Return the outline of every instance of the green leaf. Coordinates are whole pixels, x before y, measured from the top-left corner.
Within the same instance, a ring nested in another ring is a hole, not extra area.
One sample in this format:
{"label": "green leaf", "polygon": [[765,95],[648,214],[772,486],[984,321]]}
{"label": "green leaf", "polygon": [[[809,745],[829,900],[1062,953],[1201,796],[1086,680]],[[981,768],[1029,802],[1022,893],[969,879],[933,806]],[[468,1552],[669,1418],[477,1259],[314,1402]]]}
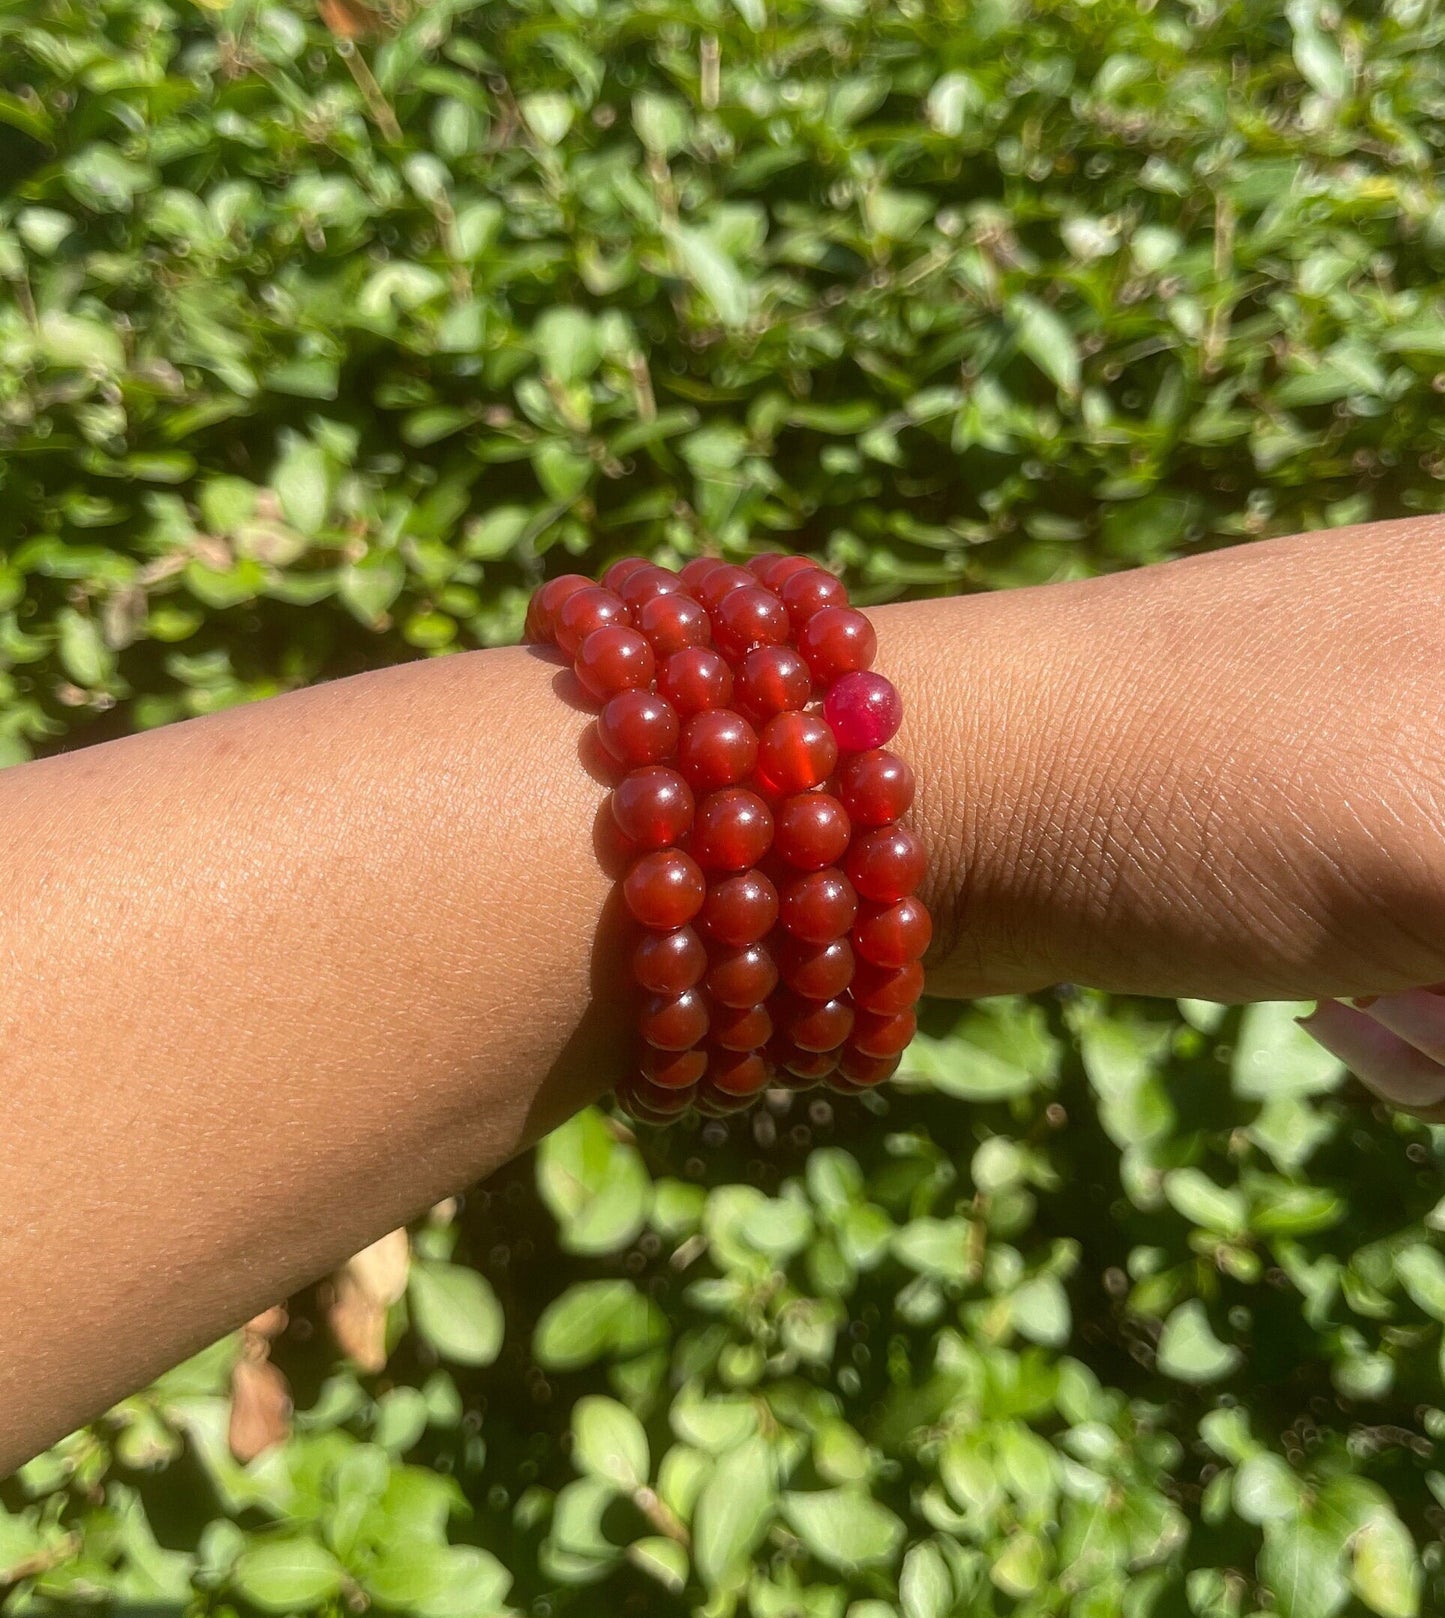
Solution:
{"label": "green leaf", "polygon": [[671,246],[681,274],[703,294],[725,326],[740,327],[747,322],[751,303],[749,285],[733,260],[716,245],[710,237],[697,229],[679,224],[667,224],[663,231]]}
{"label": "green leaf", "polygon": [[1010,1303],[1011,1316],[1015,1328],[1029,1340],[1046,1346],[1057,1347],[1068,1341],[1071,1325],[1071,1311],[1067,1294],[1062,1284],[1056,1277],[1044,1275],[1027,1282],[1014,1293]]}
{"label": "green leaf", "polygon": [[1423,1577],[1416,1547],[1408,1531],[1392,1512],[1377,1509],[1354,1537],[1351,1583],[1356,1594],[1367,1607],[1382,1618],[1418,1618]]}
{"label": "green leaf", "polygon": [[1187,1167],[1172,1171],[1164,1177],[1163,1186],[1166,1198],[1179,1213],[1201,1228],[1224,1234],[1240,1233],[1249,1227],[1245,1199],[1236,1188],[1221,1187],[1199,1170]]}
{"label": "green leaf", "polygon": [[303,534],[314,535],[323,526],[329,506],[329,474],[325,455],[317,446],[302,438],[293,437],[285,453],[273,470],[271,482],[287,520]]}
{"label": "green leaf", "polygon": [[649,1447],[644,1429],[635,1415],[616,1401],[599,1396],[588,1395],[579,1400],[573,1411],[573,1457],[580,1468],[630,1493],[646,1483],[650,1472]]}
{"label": "green leaf", "polygon": [[405,583],[406,575],[404,563],[394,551],[372,550],[358,562],[341,568],[338,580],[338,595],[353,614],[365,627],[373,627],[397,600]]}
{"label": "green leaf", "polygon": [[748,1439],[720,1458],[698,1499],[693,1521],[693,1559],[699,1578],[710,1588],[734,1588],[746,1573],[751,1555],[762,1539],[777,1508],[773,1455],[761,1437]]}
{"label": "green leaf", "polygon": [[1257,1562],[1258,1576],[1265,1589],[1272,1595],[1280,1618],[1332,1618],[1347,1602],[1350,1590],[1340,1566],[1343,1545],[1337,1537],[1302,1519],[1271,1520],[1263,1525],[1264,1545]]}
{"label": "green leaf", "polygon": [[1045,1546],[1035,1533],[1028,1531],[1013,1534],[991,1564],[989,1577],[997,1587],[1014,1598],[1021,1599],[1034,1594],[1039,1588],[1046,1574],[1048,1558]]}
{"label": "green leaf", "polygon": [[844,1487],[821,1491],[785,1493],[782,1499],[783,1515],[813,1556],[841,1571],[851,1572],[864,1567],[893,1562],[904,1539],[904,1525],[893,1512],[877,1502],[861,1489]]}
{"label": "green leaf", "polygon": [[296,1536],[256,1541],[238,1557],[232,1572],[232,1583],[240,1595],[264,1611],[281,1612],[315,1609],[342,1589],[344,1570],[334,1556],[316,1541]]}
{"label": "green leaf", "polygon": [[1294,1020],[1313,1009],[1313,1002],[1266,1002],[1247,1007],[1242,1015],[1232,1057],[1231,1072],[1235,1092],[1242,1097],[1261,1100],[1325,1093],[1335,1088],[1345,1071],[1343,1064],[1309,1037]]}
{"label": "green leaf", "polygon": [[1398,1251],[1394,1258],[1394,1272],[1416,1304],[1435,1319],[1445,1321],[1445,1256],[1427,1243],[1417,1242]]}
{"label": "green leaf", "polygon": [[413,1328],[445,1359],[466,1365],[490,1365],[500,1352],[504,1330],[504,1315],[488,1282],[476,1272],[457,1265],[430,1260],[413,1259],[408,1278],[408,1300]]}
{"label": "green leaf", "polygon": [[1218,1380],[1228,1375],[1240,1365],[1242,1358],[1238,1348],[1220,1342],[1213,1332],[1203,1302],[1191,1298],[1178,1306],[1165,1321],[1157,1346],[1157,1366],[1163,1374],[1189,1383],[1203,1383]]}
{"label": "green leaf", "polygon": [[1056,311],[1032,297],[1021,294],[1012,305],[1016,337],[1020,350],[1029,358],[1067,395],[1077,394],[1080,384],[1080,359],[1075,339],[1068,326]]}
{"label": "green leaf", "polygon": [[1249,1456],[1242,1462],[1233,1480],[1233,1496],[1236,1512],[1247,1521],[1261,1525],[1270,1520],[1288,1516],[1298,1511],[1302,1492],[1301,1482],[1282,1458],[1266,1451]]}
{"label": "green leaf", "polygon": [[537,1158],[537,1182],[542,1198],[559,1223],[559,1241],[567,1251],[581,1254],[611,1252],[627,1246],[643,1228],[652,1186],[637,1149],[619,1140],[599,1111],[589,1107],[543,1139]]}
{"label": "green leaf", "polygon": [[899,1593],[902,1618],[946,1618],[953,1606],[954,1588],[946,1559],[937,1545],[931,1541],[913,1545],[905,1555],[899,1583]]}

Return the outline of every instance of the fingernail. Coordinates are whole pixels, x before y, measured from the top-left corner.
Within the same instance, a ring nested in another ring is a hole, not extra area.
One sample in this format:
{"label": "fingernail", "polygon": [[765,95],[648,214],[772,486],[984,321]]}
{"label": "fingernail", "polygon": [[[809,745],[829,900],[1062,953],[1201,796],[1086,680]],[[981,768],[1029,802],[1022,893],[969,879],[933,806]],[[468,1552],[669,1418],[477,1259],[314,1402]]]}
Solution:
{"label": "fingernail", "polygon": [[1368,1015],[1437,1062],[1445,1061],[1445,998],[1431,991],[1421,989],[1374,997]]}
{"label": "fingernail", "polygon": [[1321,1001],[1312,1014],[1296,1020],[1310,1037],[1351,1069],[1366,1086],[1392,1104],[1407,1107],[1431,1107],[1445,1096],[1445,1069],[1371,1015],[1332,1000]]}

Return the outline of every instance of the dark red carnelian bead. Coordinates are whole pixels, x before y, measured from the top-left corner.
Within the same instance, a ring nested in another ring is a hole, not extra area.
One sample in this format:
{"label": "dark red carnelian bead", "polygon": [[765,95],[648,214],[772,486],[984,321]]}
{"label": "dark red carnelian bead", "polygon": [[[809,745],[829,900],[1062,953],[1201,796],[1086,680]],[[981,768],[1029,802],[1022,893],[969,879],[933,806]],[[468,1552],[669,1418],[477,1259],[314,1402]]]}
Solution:
{"label": "dark red carnelian bead", "polygon": [[851,995],[856,1009],[892,1015],[911,1010],[923,992],[924,972],[920,962],[912,961],[901,967],[883,967],[861,960],[856,966],[851,986]]}
{"label": "dark red carnelian bead", "polygon": [[882,903],[891,903],[915,892],[926,871],[926,858],[922,844],[910,831],[898,824],[867,831],[854,838],[847,855],[845,871],[861,898]]}
{"label": "dark red carnelian bead", "polygon": [[616,593],[627,578],[643,569],[655,566],[648,559],[637,556],[628,556],[619,559],[610,564],[603,574],[601,582],[604,587]]}
{"label": "dark red carnelian bead", "polygon": [[599,741],[611,757],[624,766],[635,767],[662,761],[673,754],[679,737],[678,718],[671,704],[651,691],[629,690],[610,698],[602,708],[597,719]]}
{"label": "dark red carnelian bead", "polygon": [[789,994],[775,1009],[778,1026],[782,1035],[803,1050],[828,1051],[838,1049],[850,1035],[856,1015],[851,1005],[844,997],[820,1001]]}
{"label": "dark red carnelian bead", "polygon": [[838,1071],[840,1076],[859,1088],[871,1088],[884,1082],[896,1072],[900,1062],[899,1056],[881,1057],[869,1057],[847,1045],[840,1056]]}
{"label": "dark red carnelian bead", "polygon": [[641,849],[667,848],[679,841],[692,825],[695,804],[692,790],[681,774],[667,766],[651,765],[632,771],[614,788],[611,799],[613,819],[624,836]]}
{"label": "dark red carnelian bead", "polygon": [[771,930],[777,920],[779,904],[776,888],[766,875],[754,869],[728,877],[710,886],[700,916],[700,924],[710,938],[720,944],[736,948],[758,942]]}
{"label": "dark red carnelian bead", "polygon": [[739,1008],[719,1006],[713,1010],[709,1037],[714,1044],[722,1049],[735,1052],[751,1052],[764,1046],[772,1036],[773,1030],[772,1018],[766,1005],[760,1004],[751,1007]]}
{"label": "dark red carnelian bead", "polygon": [[778,645],[756,647],[746,654],[738,671],[736,686],[739,705],[762,724],[776,713],[804,708],[812,697],[812,682],[807,666],[799,654],[790,647]]}
{"label": "dark red carnelian bead", "polygon": [[655,675],[656,661],[651,646],[637,630],[615,623],[593,631],[583,642],[576,654],[574,668],[577,678],[587,691],[601,703],[622,691],[650,686]]}
{"label": "dark red carnelian bead", "polygon": [[641,1075],[652,1084],[662,1089],[672,1091],[689,1089],[701,1079],[706,1070],[707,1060],[705,1051],[698,1049],[677,1052],[645,1045],[640,1065]]}
{"label": "dark red carnelian bead", "polygon": [[529,638],[544,642],[554,642],[557,634],[557,617],[561,607],[570,596],[593,586],[592,581],[580,574],[572,573],[559,576],[544,583],[533,595],[527,614],[527,631]]}
{"label": "dark red carnelian bead", "polygon": [[844,752],[859,752],[878,748],[894,736],[903,720],[903,703],[897,689],[885,676],[869,670],[858,670],[838,677],[829,688],[824,701],[824,715]]}
{"label": "dark red carnelian bead", "polygon": [[686,1112],[692,1102],[694,1092],[688,1087],[668,1088],[655,1084],[640,1074],[632,1074],[617,1087],[617,1099],[628,1113],[641,1121],[654,1124],[664,1124]]}
{"label": "dark red carnelian bead", "polygon": [[820,567],[795,572],[776,587],[794,630],[801,630],[814,614],[826,607],[847,607],[848,595],[844,582]]}
{"label": "dark red carnelian bead", "polygon": [[849,988],[855,973],[855,955],[847,937],[838,937],[822,944],[813,944],[784,933],[776,944],[776,956],[783,982],[800,995],[813,1000],[830,1000]]}
{"label": "dark red carnelian bead", "polygon": [[773,833],[773,819],[767,805],[757,794],[740,787],[727,787],[709,794],[697,804],[689,848],[699,865],[711,870],[740,871],[755,865],[769,849]]}
{"label": "dark red carnelian bead", "polygon": [[636,616],[645,604],[658,596],[687,593],[687,587],[677,576],[667,569],[649,563],[645,568],[630,573],[618,588],[617,593],[632,612],[636,622]]}
{"label": "dark red carnelian bead", "polygon": [[715,1048],[709,1054],[707,1084],[726,1095],[741,1098],[754,1096],[767,1086],[771,1077],[771,1066],[760,1054],[734,1052]]}
{"label": "dark red carnelian bead", "polygon": [[825,607],[813,615],[798,634],[797,645],[817,684],[826,687],[842,675],[870,667],[877,651],[876,634],[869,620],[855,609],[843,607]]}
{"label": "dark red carnelian bead", "polygon": [[705,578],[718,567],[727,565],[717,558],[703,556],[690,559],[681,569],[678,576],[690,592],[696,594]]}
{"label": "dark red carnelian bead", "polygon": [[561,605],[556,618],[556,644],[568,657],[575,658],[583,641],[596,630],[610,624],[630,624],[630,618],[626,604],[614,593],[593,584],[568,596]]}
{"label": "dark red carnelian bead", "polygon": [[685,719],[697,712],[725,707],[730,703],[733,691],[733,674],[726,660],[715,650],[705,647],[696,647],[674,653],[663,661],[658,679],[658,691],[672,704],[681,719]]}
{"label": "dark red carnelian bead", "polygon": [[646,932],[637,941],[632,954],[632,976],[643,989],[656,994],[676,995],[694,987],[701,981],[708,964],[706,952],[699,935],[690,927],[685,926],[669,932]]}
{"label": "dark red carnelian bead", "polygon": [[715,954],[703,983],[708,993],[719,1005],[741,1008],[763,1003],[778,985],[778,969],[770,951],[763,944],[754,944],[738,949],[720,951]]}
{"label": "dark red carnelian bead", "polygon": [[835,868],[803,874],[779,885],[779,915],[781,924],[786,931],[807,942],[821,944],[847,934],[853,925],[858,909],[856,893],[844,874]]}
{"label": "dark red carnelian bead", "polygon": [[757,582],[752,574],[742,567],[724,563],[709,573],[697,588],[697,596],[711,615],[726,596],[736,589],[755,586]]}
{"label": "dark red carnelian bead", "polygon": [[836,1068],[839,1057],[839,1050],[817,1052],[804,1050],[792,1044],[783,1057],[777,1058],[779,1066],[783,1067],[787,1073],[808,1087],[826,1078]]}
{"label": "dark red carnelian bead", "polygon": [[789,622],[787,614],[778,598],[760,585],[751,583],[727,593],[710,613],[714,637],[720,649],[732,659],[740,659],[755,646],[782,644],[789,638]]}
{"label": "dark red carnelian bead", "polygon": [[851,1047],[862,1055],[875,1058],[885,1058],[899,1055],[914,1037],[917,1025],[915,1013],[911,1010],[890,1014],[857,1010],[850,1040]]}
{"label": "dark red carnelian bead", "polygon": [[790,865],[802,869],[819,869],[837,862],[849,848],[851,829],[847,814],[840,802],[830,794],[815,791],[796,794],[782,800],[774,811],[774,852]]}
{"label": "dark red carnelian bead", "polygon": [[855,826],[868,827],[882,826],[898,819],[912,804],[914,793],[914,776],[911,767],[900,757],[883,749],[874,749],[844,758],[838,770],[835,788]]}
{"label": "dark red carnelian bead", "polygon": [[695,1046],[707,1033],[709,1021],[706,1003],[698,989],[690,989],[676,996],[650,995],[644,1001],[639,1017],[639,1029],[646,1042],[663,1050],[683,1051]]}
{"label": "dark red carnelian bead", "polygon": [[689,647],[707,645],[711,639],[711,624],[707,612],[697,601],[684,594],[656,595],[635,612],[637,625],[649,641],[658,657],[663,658]]}
{"label": "dark red carnelian bead", "polygon": [[868,904],[861,906],[851,934],[855,950],[863,959],[885,967],[899,967],[921,958],[931,941],[932,927],[928,911],[916,897],[910,896],[890,905]]}
{"label": "dark red carnelian bead", "polygon": [[661,930],[668,930],[685,926],[700,910],[707,889],[703,871],[691,857],[676,848],[641,855],[632,865],[623,881],[624,900],[632,916],[643,925]]}
{"label": "dark red carnelian bead", "polygon": [[770,551],[752,557],[744,564],[747,570],[762,583],[765,574],[771,567],[785,558],[785,553],[774,551]]}
{"label": "dark red carnelian bead", "polygon": [[787,579],[797,574],[811,570],[822,570],[821,565],[812,558],[794,554],[790,554],[769,565],[765,572],[759,572],[758,577],[760,583],[778,593]]}
{"label": "dark red carnelian bead", "polygon": [[768,721],[759,737],[758,776],[766,789],[785,794],[803,792],[822,783],[832,773],[837,761],[837,745],[831,730],[820,716],[803,712],[781,712]]}
{"label": "dark red carnelian bead", "polygon": [[681,726],[677,754],[678,767],[698,791],[708,791],[742,782],[752,774],[758,755],[758,737],[752,726],[742,716],[730,709],[714,708],[694,714]]}

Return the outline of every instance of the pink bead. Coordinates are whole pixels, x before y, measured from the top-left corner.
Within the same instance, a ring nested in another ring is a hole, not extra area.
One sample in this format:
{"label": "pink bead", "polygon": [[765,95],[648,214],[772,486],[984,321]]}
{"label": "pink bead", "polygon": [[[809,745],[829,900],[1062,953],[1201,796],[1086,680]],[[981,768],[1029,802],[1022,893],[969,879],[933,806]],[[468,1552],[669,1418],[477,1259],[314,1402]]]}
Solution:
{"label": "pink bead", "polygon": [[842,751],[860,752],[880,747],[897,732],[903,717],[903,706],[897,688],[884,676],[872,671],[855,671],[841,676],[829,687],[824,703],[824,715]]}

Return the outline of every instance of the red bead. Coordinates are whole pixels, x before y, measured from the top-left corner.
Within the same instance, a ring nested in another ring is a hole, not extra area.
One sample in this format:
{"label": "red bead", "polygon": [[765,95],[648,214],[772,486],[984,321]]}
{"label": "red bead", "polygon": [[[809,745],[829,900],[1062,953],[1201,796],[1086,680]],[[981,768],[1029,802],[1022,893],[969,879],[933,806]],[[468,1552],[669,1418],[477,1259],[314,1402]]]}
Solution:
{"label": "red bead", "polygon": [[623,882],[624,901],[633,917],[645,926],[663,930],[678,928],[689,922],[701,907],[706,891],[706,883],[701,869],[691,857],[679,850],[668,849],[642,855],[633,863]]}
{"label": "red bead", "polygon": [[726,593],[711,613],[714,637],[720,649],[731,658],[740,659],[755,646],[781,644],[789,638],[788,615],[777,597],[759,585],[751,583]]}
{"label": "red bead", "polygon": [[641,849],[665,848],[674,844],[691,828],[694,814],[694,795],[686,780],[675,770],[658,764],[631,771],[616,787],[611,796],[611,807],[614,820],[622,834]]}
{"label": "red bead", "polygon": [[883,1058],[898,1056],[914,1037],[917,1025],[915,1013],[911,1010],[892,1014],[864,1011],[856,1012],[850,1041],[852,1048],[864,1057]]}
{"label": "red bead", "polygon": [[709,616],[699,602],[684,594],[663,594],[646,601],[635,614],[638,627],[647,638],[660,659],[684,649],[708,644],[712,634]]}
{"label": "red bead", "polygon": [[765,573],[774,565],[785,558],[785,553],[776,551],[770,551],[752,557],[744,564],[747,570],[757,579],[762,580]]}
{"label": "red bead", "polygon": [[861,670],[840,676],[828,690],[824,702],[824,715],[844,752],[856,752],[878,748],[897,732],[903,717],[902,699],[891,681],[877,672]]}
{"label": "red bead", "polygon": [[630,620],[626,604],[613,592],[594,585],[570,594],[563,602],[556,616],[556,644],[568,657],[575,658],[583,641],[596,630],[610,624],[629,624]]}
{"label": "red bead", "polygon": [[896,824],[867,831],[854,838],[845,863],[846,873],[861,898],[882,903],[891,903],[915,892],[926,871],[926,857],[921,842],[906,828]]}
{"label": "red bead", "polygon": [[685,1087],[668,1089],[654,1084],[640,1074],[632,1074],[617,1087],[617,1100],[632,1117],[651,1124],[664,1124],[686,1112],[693,1099],[693,1092]]}
{"label": "red bead", "polygon": [[673,653],[663,662],[658,680],[659,692],[668,700],[683,719],[701,711],[724,707],[730,703],[733,691],[733,674],[725,659],[712,648],[696,647]]}
{"label": "red bead", "polygon": [[658,762],[671,756],[676,747],[679,735],[678,718],[670,703],[649,690],[627,690],[609,699],[601,709],[597,722],[598,737],[603,747],[618,764],[634,767]]}
{"label": "red bead", "polygon": [[842,1046],[852,1030],[855,1018],[853,1007],[846,999],[838,998],[821,1001],[790,995],[778,1008],[778,1024],[782,1035],[801,1049],[815,1051],[832,1051]]}
{"label": "red bead", "polygon": [[698,804],[694,819],[690,850],[700,866],[713,870],[740,871],[756,864],[768,850],[773,836],[773,819],[766,803],[755,793],[741,787],[729,787],[709,794]]}
{"label": "red bead", "polygon": [[856,1009],[892,1015],[912,1009],[923,992],[924,972],[920,962],[912,961],[900,967],[882,967],[863,960],[857,964],[851,986],[851,995]]}
{"label": "red bead", "polygon": [[822,944],[814,944],[784,933],[775,948],[782,981],[800,995],[816,1000],[830,1000],[849,988],[855,973],[855,956],[848,938],[840,936]]}
{"label": "red bead", "polygon": [[790,554],[771,562],[764,568],[758,568],[750,564],[760,583],[778,594],[787,579],[799,573],[811,570],[821,570],[820,565],[810,557]]}
{"label": "red bead", "polygon": [[802,712],[781,712],[768,721],[759,738],[758,774],[766,788],[781,793],[799,793],[819,785],[832,773],[837,761],[837,745],[831,729],[820,716]]}
{"label": "red bead", "polygon": [[648,1044],[669,1051],[685,1051],[699,1043],[707,1033],[709,1020],[706,1004],[698,989],[690,989],[676,996],[650,995],[644,1001],[639,1017],[639,1030]]}
{"label": "red bead", "polygon": [[765,1088],[771,1077],[771,1065],[758,1053],[741,1053],[715,1049],[709,1053],[707,1084],[726,1095],[736,1097],[752,1097]]}
{"label": "red bead", "polygon": [[870,1057],[850,1047],[845,1047],[839,1059],[839,1075],[852,1085],[861,1088],[871,1088],[884,1082],[896,1072],[900,1062],[899,1056],[883,1057]]}
{"label": "red bead", "polygon": [[648,559],[636,556],[622,557],[608,566],[602,577],[602,585],[615,593],[619,591],[621,584],[634,573],[655,566]]}
{"label": "red bead", "polygon": [[602,702],[624,690],[641,688],[651,685],[657,664],[651,647],[639,631],[616,623],[595,630],[584,640],[576,655],[574,667],[578,680],[591,695]]}
{"label": "red bead", "polygon": [[799,632],[797,645],[817,684],[825,687],[844,674],[870,667],[877,650],[876,634],[869,620],[855,609],[842,607],[825,607],[813,615]]}
{"label": "red bead", "polygon": [[792,795],[777,805],[774,816],[774,851],[789,864],[800,869],[818,869],[836,863],[849,847],[851,828],[843,805],[830,794],[815,791]]}
{"label": "red bead", "polygon": [[747,870],[710,885],[700,916],[700,925],[715,942],[735,948],[758,942],[771,930],[777,920],[779,904],[777,892],[772,882],[760,870]]}
{"label": "red bead", "polygon": [[676,1052],[645,1046],[640,1065],[642,1077],[660,1089],[672,1091],[689,1089],[701,1079],[706,1070],[707,1060],[705,1051],[699,1049]]}
{"label": "red bead", "polygon": [[746,1096],[733,1096],[716,1089],[705,1080],[698,1089],[694,1103],[695,1109],[700,1116],[715,1119],[721,1119],[747,1110],[751,1104],[751,1098]]}
{"label": "red bead", "polygon": [[769,1049],[769,1054],[775,1064],[801,1083],[791,1087],[798,1088],[809,1087],[827,1077],[836,1067],[840,1054],[838,1050],[816,1052],[806,1051],[786,1040],[775,1038]]}
{"label": "red bead", "polygon": [[711,1018],[710,1038],[714,1044],[722,1049],[735,1052],[752,1052],[764,1046],[772,1036],[773,1030],[772,1018],[765,1004],[744,1008],[716,1007]]}
{"label": "red bead", "polygon": [[649,564],[644,568],[633,571],[625,578],[616,591],[632,612],[635,618],[646,603],[659,596],[686,593],[688,587],[674,574],[666,569]]}
{"label": "red bead", "polygon": [[566,600],[581,590],[593,587],[592,581],[580,574],[572,573],[559,576],[544,583],[533,595],[528,611],[527,630],[529,637],[542,642],[554,642],[557,635],[557,616]]}
{"label": "red bead", "polygon": [[724,563],[708,573],[697,588],[698,598],[711,614],[728,594],[739,588],[755,586],[756,581],[753,575],[744,568]]}
{"label": "red bead", "polygon": [[788,646],[771,645],[758,647],[747,653],[738,672],[736,685],[739,704],[763,724],[776,713],[804,708],[812,697],[812,681],[806,664],[798,653]]}
{"label": "red bead", "polygon": [[795,572],[776,587],[791,624],[795,630],[801,630],[814,614],[826,607],[847,607],[848,593],[842,581],[822,568],[814,567]]}
{"label": "red bead", "polygon": [[752,774],[758,755],[758,737],[752,726],[740,715],[730,709],[714,708],[694,714],[682,725],[678,745],[678,767],[698,791],[705,792],[744,781]]}
{"label": "red bead", "polygon": [[707,966],[706,952],[699,936],[691,927],[684,926],[673,931],[644,933],[633,948],[632,975],[641,988],[656,994],[676,995],[692,988],[701,981]]}
{"label": "red bead", "polygon": [[872,827],[884,825],[896,820],[911,806],[914,794],[914,777],[912,769],[903,759],[886,750],[878,749],[855,754],[843,759],[837,774],[836,789],[855,826]]}
{"label": "red bead", "polygon": [[717,558],[704,556],[691,558],[681,569],[678,575],[690,592],[697,594],[704,579],[718,567],[728,565]]}
{"label": "red bead", "polygon": [[862,906],[852,932],[852,940],[856,951],[863,959],[884,967],[899,967],[920,959],[931,941],[932,927],[928,911],[916,897],[910,896],[890,905],[868,904]]}
{"label": "red bead", "polygon": [[807,942],[821,944],[848,933],[854,922],[858,908],[856,893],[843,873],[835,867],[802,875],[779,885],[779,918],[784,930]]}
{"label": "red bead", "polygon": [[739,949],[722,951],[715,955],[704,981],[708,994],[720,1005],[738,1008],[744,1008],[765,1002],[776,987],[778,980],[778,969],[770,951],[763,944],[753,944]]}

